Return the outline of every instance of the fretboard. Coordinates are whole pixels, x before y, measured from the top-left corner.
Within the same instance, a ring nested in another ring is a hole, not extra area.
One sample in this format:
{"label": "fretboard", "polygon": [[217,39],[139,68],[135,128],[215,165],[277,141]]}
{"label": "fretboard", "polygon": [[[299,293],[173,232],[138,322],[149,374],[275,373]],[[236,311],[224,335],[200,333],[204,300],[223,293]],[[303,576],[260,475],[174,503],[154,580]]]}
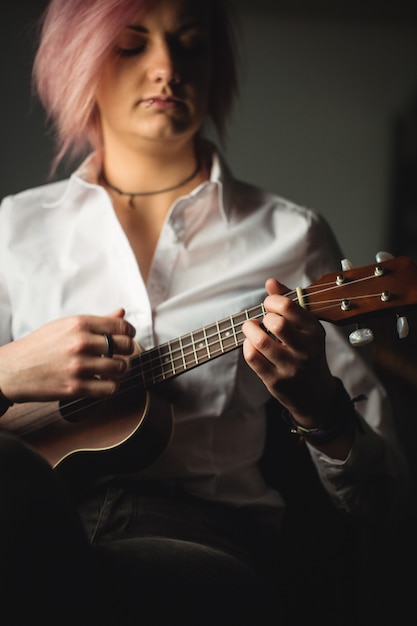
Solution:
{"label": "fretboard", "polygon": [[246,320],[265,316],[265,307],[261,304],[184,335],[141,353],[132,360],[132,375],[141,382],[144,388],[157,384],[202,364],[237,348],[244,342],[242,327]]}

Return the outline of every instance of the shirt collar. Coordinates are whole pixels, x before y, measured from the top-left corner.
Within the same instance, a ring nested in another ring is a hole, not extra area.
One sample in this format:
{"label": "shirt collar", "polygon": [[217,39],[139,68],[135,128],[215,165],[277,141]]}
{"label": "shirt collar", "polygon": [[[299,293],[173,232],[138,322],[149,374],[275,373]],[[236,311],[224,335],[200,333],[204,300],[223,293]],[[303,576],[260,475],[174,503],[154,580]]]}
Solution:
{"label": "shirt collar", "polygon": [[81,182],[84,183],[96,185],[98,184],[100,170],[101,168],[101,160],[100,156],[98,152],[93,152],[83,161],[75,171],[72,176],[72,177]]}
{"label": "shirt collar", "polygon": [[[201,185],[184,198],[192,198],[201,193],[209,193],[211,189],[217,190],[217,203],[219,211],[223,219],[228,222],[230,218],[232,192],[233,182],[233,177],[224,159],[214,144],[207,140],[203,140],[203,146],[204,152],[211,163],[210,175],[209,180]],[[101,162],[101,157],[98,152],[94,152],[87,156],[84,160],[73,173],[70,178],[70,184],[79,185],[90,188],[98,185]],[[70,191],[68,187],[58,202],[59,203]]]}
{"label": "shirt collar", "polygon": [[217,188],[217,205],[222,218],[227,222],[230,220],[230,215],[232,204],[232,199],[233,177],[223,157],[215,145],[208,140],[203,140],[203,147],[204,153],[208,155],[208,161],[211,162],[211,167],[209,180],[202,187],[202,189],[209,187],[213,189],[213,187]]}

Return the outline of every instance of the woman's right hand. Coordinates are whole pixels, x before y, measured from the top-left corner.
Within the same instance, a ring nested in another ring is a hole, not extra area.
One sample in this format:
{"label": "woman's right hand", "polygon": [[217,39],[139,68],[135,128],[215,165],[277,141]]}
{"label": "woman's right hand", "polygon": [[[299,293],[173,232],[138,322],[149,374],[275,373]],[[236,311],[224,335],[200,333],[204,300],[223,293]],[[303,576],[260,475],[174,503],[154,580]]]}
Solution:
{"label": "woman's right hand", "polygon": [[[80,315],[64,318],[50,322],[22,338],[0,347],[0,388],[5,397],[12,402],[41,401],[59,400],[74,397],[104,397],[115,393],[129,366],[129,356],[135,351],[135,328],[124,319],[125,311],[121,309],[107,316]],[[106,334],[111,336],[113,347],[113,357],[109,358]]]}

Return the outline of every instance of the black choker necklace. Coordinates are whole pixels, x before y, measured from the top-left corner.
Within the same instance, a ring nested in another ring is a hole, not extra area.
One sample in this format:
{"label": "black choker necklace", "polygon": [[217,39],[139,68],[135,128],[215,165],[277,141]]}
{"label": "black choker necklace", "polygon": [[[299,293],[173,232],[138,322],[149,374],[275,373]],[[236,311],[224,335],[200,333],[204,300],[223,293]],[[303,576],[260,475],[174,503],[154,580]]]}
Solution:
{"label": "black choker necklace", "polygon": [[200,170],[200,163],[197,161],[197,165],[194,171],[188,177],[176,184],[172,186],[158,190],[154,191],[140,192],[126,192],[115,186],[110,183],[107,179],[103,170],[101,173],[101,178],[105,184],[107,186],[114,191],[120,195],[126,196],[130,196],[129,202],[129,206],[134,209],[133,199],[136,197],[140,197],[161,194],[171,191],[175,190],[182,187],[194,179]]}

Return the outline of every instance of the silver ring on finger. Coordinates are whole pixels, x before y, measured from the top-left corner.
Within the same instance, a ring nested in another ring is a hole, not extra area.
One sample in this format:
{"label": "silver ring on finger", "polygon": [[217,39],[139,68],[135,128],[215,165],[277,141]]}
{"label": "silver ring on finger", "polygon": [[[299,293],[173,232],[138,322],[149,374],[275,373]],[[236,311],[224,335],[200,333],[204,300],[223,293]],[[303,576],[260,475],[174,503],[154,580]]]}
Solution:
{"label": "silver ring on finger", "polygon": [[104,355],[108,358],[112,358],[112,357],[114,353],[114,343],[113,338],[111,334],[104,333],[103,335],[106,341],[107,349],[107,353]]}

